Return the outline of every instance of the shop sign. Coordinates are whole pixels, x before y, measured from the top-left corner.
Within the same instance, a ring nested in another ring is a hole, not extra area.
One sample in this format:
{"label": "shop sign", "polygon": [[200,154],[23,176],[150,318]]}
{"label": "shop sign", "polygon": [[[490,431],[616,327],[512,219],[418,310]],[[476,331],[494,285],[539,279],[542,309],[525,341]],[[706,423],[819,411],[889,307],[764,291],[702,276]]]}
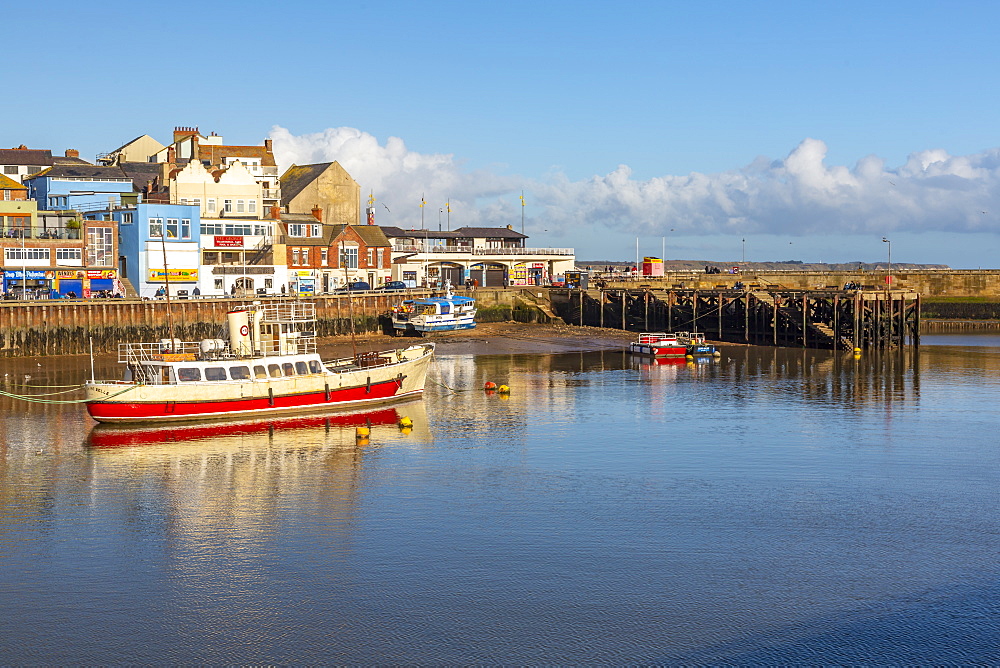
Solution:
{"label": "shop sign", "polygon": [[[181,269],[169,268],[169,280],[179,282],[197,282],[198,278],[198,268],[188,269]],[[166,278],[165,273],[163,269],[148,269],[147,282],[160,283],[165,282]]]}
{"label": "shop sign", "polygon": [[214,246],[221,248],[242,248],[244,245],[244,237],[240,236],[214,236]]}
{"label": "shop sign", "polygon": [[296,270],[295,275],[300,278],[309,278],[313,277],[313,270]]}
{"label": "shop sign", "polygon": [[90,279],[112,279],[117,278],[117,270],[87,270],[86,277]]}
{"label": "shop sign", "polygon": [[85,275],[84,271],[80,270],[56,270],[56,276],[60,279],[83,279]]}
{"label": "shop sign", "polygon": [[[29,270],[25,273],[27,274],[27,279],[49,279],[53,278],[53,272],[49,272],[33,270]],[[22,271],[18,270],[16,271],[4,271],[4,279],[17,279],[19,280],[23,278]]]}

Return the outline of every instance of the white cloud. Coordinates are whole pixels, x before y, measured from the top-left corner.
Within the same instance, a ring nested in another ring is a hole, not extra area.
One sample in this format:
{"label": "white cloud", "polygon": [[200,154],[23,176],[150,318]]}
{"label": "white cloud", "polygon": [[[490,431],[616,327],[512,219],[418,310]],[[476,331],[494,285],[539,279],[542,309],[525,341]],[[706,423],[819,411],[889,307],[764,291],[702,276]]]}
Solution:
{"label": "white cloud", "polygon": [[359,183],[364,194],[371,190],[392,212],[380,214],[379,223],[419,228],[421,194],[427,199],[426,224],[436,227],[438,211],[450,197],[453,226],[517,224],[522,214],[518,196],[524,188],[533,228],[566,238],[600,235],[604,231],[637,235],[661,235],[675,228],[678,233],[804,235],[851,234],[934,231],[963,232],[1000,231],[1000,148],[965,156],[952,156],[940,149],[914,152],[903,166],[892,169],[876,156],[862,157],[853,168],[826,164],[827,144],[807,137],[782,160],[759,158],[745,167],[715,174],[693,174],[637,180],[625,164],[607,174],[572,182],[559,172],[530,179],[483,170],[465,170],[461,161],[448,154],[422,154],[408,150],[401,138],[390,138],[382,145],[374,136],[353,128],[334,128],[318,133],[296,136],[276,125],[270,133],[281,167],[338,160]]}

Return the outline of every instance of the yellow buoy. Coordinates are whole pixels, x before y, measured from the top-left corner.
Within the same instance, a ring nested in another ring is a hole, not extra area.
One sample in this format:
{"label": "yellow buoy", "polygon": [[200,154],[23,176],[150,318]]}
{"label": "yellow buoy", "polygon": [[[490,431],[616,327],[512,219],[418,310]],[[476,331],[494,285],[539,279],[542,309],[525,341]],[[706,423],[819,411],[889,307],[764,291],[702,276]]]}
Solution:
{"label": "yellow buoy", "polygon": [[356,439],[367,439],[370,435],[370,427],[356,427]]}
{"label": "yellow buoy", "polygon": [[398,426],[401,428],[412,428],[413,424],[411,418],[404,416],[399,419]]}
{"label": "yellow buoy", "polygon": [[498,392],[502,394],[509,394],[510,390],[509,386],[505,385],[500,385],[497,389]]}

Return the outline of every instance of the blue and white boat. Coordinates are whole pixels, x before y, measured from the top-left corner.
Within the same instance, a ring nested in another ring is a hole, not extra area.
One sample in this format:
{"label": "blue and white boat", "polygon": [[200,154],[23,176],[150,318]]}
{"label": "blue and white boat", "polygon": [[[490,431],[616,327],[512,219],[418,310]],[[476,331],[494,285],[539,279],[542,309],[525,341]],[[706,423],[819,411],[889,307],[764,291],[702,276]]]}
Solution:
{"label": "blue and white boat", "polygon": [[476,302],[474,298],[454,295],[450,283],[446,281],[444,296],[405,300],[393,309],[391,314],[393,327],[396,334],[417,333],[422,334],[432,332],[452,331],[475,328]]}

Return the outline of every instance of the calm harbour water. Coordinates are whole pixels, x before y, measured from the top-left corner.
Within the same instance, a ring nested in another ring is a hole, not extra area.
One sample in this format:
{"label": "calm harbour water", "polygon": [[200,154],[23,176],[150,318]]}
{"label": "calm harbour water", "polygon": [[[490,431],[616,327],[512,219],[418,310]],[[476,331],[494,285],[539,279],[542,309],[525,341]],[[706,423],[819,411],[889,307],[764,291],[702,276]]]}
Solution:
{"label": "calm harbour water", "polygon": [[[819,351],[726,347],[719,363],[648,365],[617,352],[551,355],[439,356],[426,399],[363,415],[154,431],[95,428],[80,406],[0,402],[0,657],[4,664],[243,663],[439,664],[1000,663],[1000,424],[1000,336],[925,337],[921,351],[860,358]],[[2,360],[6,392],[51,392],[89,376],[88,359]],[[513,387],[509,399],[479,390],[487,379]],[[372,423],[369,443],[356,444],[354,425]],[[411,432],[395,427],[401,414],[415,421]]]}

